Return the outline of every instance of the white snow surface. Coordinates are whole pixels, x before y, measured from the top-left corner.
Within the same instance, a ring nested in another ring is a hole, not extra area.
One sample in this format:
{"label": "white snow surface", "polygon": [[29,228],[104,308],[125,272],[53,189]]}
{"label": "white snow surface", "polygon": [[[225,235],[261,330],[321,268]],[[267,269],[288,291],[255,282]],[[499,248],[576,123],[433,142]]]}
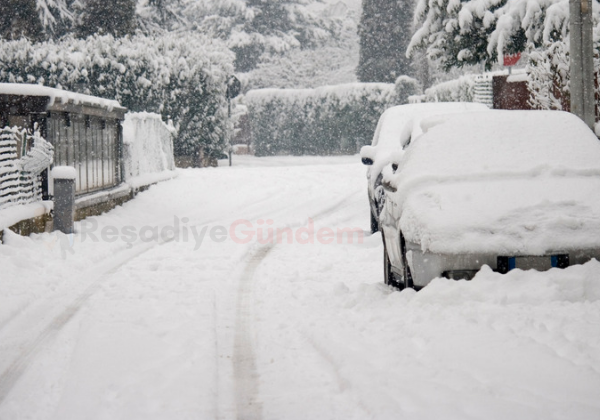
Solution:
{"label": "white snow surface", "polygon": [[[177,178],[151,187],[133,200],[104,215],[77,224],[76,235],[44,234],[22,237],[5,230],[5,244],[0,245],[0,419],[234,419],[238,418],[301,419],[593,419],[600,415],[600,262],[540,272],[515,270],[502,276],[484,267],[471,282],[436,279],[420,292],[392,290],[383,285],[381,234],[370,235],[364,171],[356,156],[320,158],[302,157],[253,158],[239,156],[232,167],[180,170]],[[256,236],[246,244],[225,233],[237,219],[250,223],[236,228],[238,236],[270,226],[297,230],[307,227],[310,217],[316,230],[358,227],[365,234],[363,241],[325,243],[313,236],[313,243],[260,243]],[[200,246],[194,238],[206,226],[205,236]]]}
{"label": "white snow surface", "polygon": [[0,94],[13,95],[38,96],[46,96],[50,98],[50,106],[58,99],[61,104],[69,103],[80,104],[86,104],[104,108],[110,111],[114,108],[122,108],[120,104],[116,101],[72,92],[40,85],[17,83],[0,83]]}
{"label": "white snow surface", "polygon": [[400,215],[400,226],[407,240],[420,244],[423,250],[455,254],[470,251],[525,253],[529,255],[543,255],[550,251],[600,248],[600,145],[597,138],[581,120],[569,113],[553,111],[489,111],[484,113],[434,117],[421,122],[425,134],[416,140],[405,154],[398,171],[394,174],[385,167],[384,178],[392,181],[398,188],[391,201],[399,205],[394,214]]}
{"label": "white snow surface", "polygon": [[24,204],[3,209],[0,209],[0,229],[4,229],[16,224],[23,220],[39,217],[50,212],[53,208],[53,201],[41,201],[32,203]]}

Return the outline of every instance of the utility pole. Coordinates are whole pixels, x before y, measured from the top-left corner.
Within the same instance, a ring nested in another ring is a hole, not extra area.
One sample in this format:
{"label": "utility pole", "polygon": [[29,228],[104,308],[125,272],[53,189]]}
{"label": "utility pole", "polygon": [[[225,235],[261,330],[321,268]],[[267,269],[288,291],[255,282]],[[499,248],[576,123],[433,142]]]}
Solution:
{"label": "utility pole", "polygon": [[[228,77],[226,84],[226,96],[228,103],[228,119],[232,118],[231,117],[231,99],[237,97],[241,92],[241,82],[234,76],[232,75]],[[232,166],[232,147],[230,143],[231,141],[231,133],[228,132],[228,138],[227,140],[229,149],[228,152],[229,166]]]}
{"label": "utility pole", "polygon": [[571,112],[580,117],[593,131],[595,122],[594,83],[593,50],[592,19],[592,0],[569,0],[570,6],[570,70],[571,76],[570,80]]}

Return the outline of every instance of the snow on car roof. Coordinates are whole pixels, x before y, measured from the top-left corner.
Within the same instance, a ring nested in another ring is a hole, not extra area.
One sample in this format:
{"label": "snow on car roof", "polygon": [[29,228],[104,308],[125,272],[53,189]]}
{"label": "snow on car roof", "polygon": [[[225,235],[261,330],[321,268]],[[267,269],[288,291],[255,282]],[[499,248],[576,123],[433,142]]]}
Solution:
{"label": "snow on car roof", "polygon": [[0,94],[9,95],[38,96],[50,97],[49,106],[52,106],[58,98],[60,103],[65,104],[70,102],[76,105],[81,104],[85,104],[103,108],[111,111],[115,108],[123,108],[117,101],[72,92],[48,87],[40,85],[31,84],[9,83],[0,83]]}
{"label": "snow on car roof", "polygon": [[474,111],[483,111],[488,109],[484,104],[474,103],[448,102],[438,102],[436,103],[425,103],[398,105],[388,109],[381,115],[376,135],[378,148],[387,149],[391,148],[395,150],[400,146],[405,144],[409,138],[414,138],[421,133],[419,120],[433,115]]}
{"label": "snow on car roof", "polygon": [[560,111],[508,111],[495,110],[485,112],[459,114],[448,117],[432,117],[421,122],[424,133],[408,150],[402,166],[398,173],[398,180],[426,176],[442,182],[449,178],[479,176],[490,178],[517,174],[534,176],[547,171],[555,175],[590,173],[600,176],[600,142],[588,127],[578,118],[572,114]]}

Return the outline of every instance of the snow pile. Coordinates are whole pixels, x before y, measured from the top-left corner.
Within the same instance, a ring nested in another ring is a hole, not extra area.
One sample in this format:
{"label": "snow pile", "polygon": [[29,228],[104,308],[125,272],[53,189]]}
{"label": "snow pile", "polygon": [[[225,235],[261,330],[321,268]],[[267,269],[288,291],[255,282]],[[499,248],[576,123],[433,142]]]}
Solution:
{"label": "snow pile", "polygon": [[53,201],[36,201],[36,202],[5,208],[0,209],[0,230],[6,229],[24,220],[32,219],[50,213],[53,208]]}
{"label": "snow pile", "polygon": [[[504,276],[483,267],[472,282],[436,279],[420,292],[392,290],[382,284],[381,237],[380,233],[365,237],[364,243],[312,248],[304,246],[274,248],[257,273],[257,312],[258,370],[265,417],[272,418],[425,419],[481,419],[533,418],[582,419],[595,418],[600,409],[597,392],[600,387],[600,338],[597,331],[600,320],[600,263],[592,261],[583,265],[543,272],[515,270]],[[351,211],[338,207],[335,214],[342,220]],[[365,206],[356,213],[355,224],[368,211]],[[302,413],[286,417],[280,413]],[[311,261],[299,266],[296,261]]]}
{"label": "snow pile", "polygon": [[408,150],[396,174],[385,173],[398,187],[393,199],[399,205],[400,225],[407,240],[420,244],[423,249],[438,252],[458,253],[476,249],[487,252],[525,252],[536,255],[567,249],[592,249],[600,247],[600,145],[596,137],[581,120],[569,113],[550,111],[491,111],[483,113],[456,115],[444,121],[424,121],[425,133]]}
{"label": "snow pile", "polygon": [[394,95],[394,85],[377,83],[354,83],[348,84],[322,87],[315,89],[265,89],[249,91],[244,100],[249,110],[252,141],[256,155],[295,154],[293,155],[353,153],[362,145],[370,143],[379,116],[392,102]]}
{"label": "snow pile", "polygon": [[136,187],[147,182],[152,184],[154,177],[168,170],[170,177],[172,177],[171,171],[175,170],[175,166],[173,150],[173,136],[177,133],[172,125],[163,123],[160,115],[149,113],[127,113],[123,125],[123,135],[124,149],[123,153],[125,181]]}

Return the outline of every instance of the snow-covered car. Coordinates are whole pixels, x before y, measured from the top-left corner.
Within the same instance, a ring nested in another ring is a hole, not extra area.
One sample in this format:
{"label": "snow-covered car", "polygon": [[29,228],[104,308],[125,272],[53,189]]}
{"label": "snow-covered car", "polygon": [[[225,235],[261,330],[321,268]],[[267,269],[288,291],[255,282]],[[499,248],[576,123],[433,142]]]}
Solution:
{"label": "snow-covered car", "polygon": [[434,117],[421,121],[422,136],[412,141],[395,170],[389,166],[383,169],[383,185],[386,190],[386,199],[381,216],[381,226],[384,245],[384,282],[397,287],[423,287],[436,277],[470,279],[484,264],[503,274],[514,268],[543,270],[583,263],[593,258],[600,259],[600,141],[580,119],[570,113],[555,111],[494,111]]}
{"label": "snow-covered car", "polygon": [[488,110],[487,106],[477,103],[468,103],[453,102],[449,103],[426,103],[399,105],[388,109],[380,117],[371,145],[361,148],[361,157],[363,164],[368,165],[367,173],[368,185],[368,196],[370,207],[370,224],[372,233],[379,230],[379,218],[385,197],[381,182],[382,178],[381,173],[383,168],[401,156],[402,151],[411,140],[420,134],[420,120],[435,115],[461,113],[471,111],[479,111]]}

